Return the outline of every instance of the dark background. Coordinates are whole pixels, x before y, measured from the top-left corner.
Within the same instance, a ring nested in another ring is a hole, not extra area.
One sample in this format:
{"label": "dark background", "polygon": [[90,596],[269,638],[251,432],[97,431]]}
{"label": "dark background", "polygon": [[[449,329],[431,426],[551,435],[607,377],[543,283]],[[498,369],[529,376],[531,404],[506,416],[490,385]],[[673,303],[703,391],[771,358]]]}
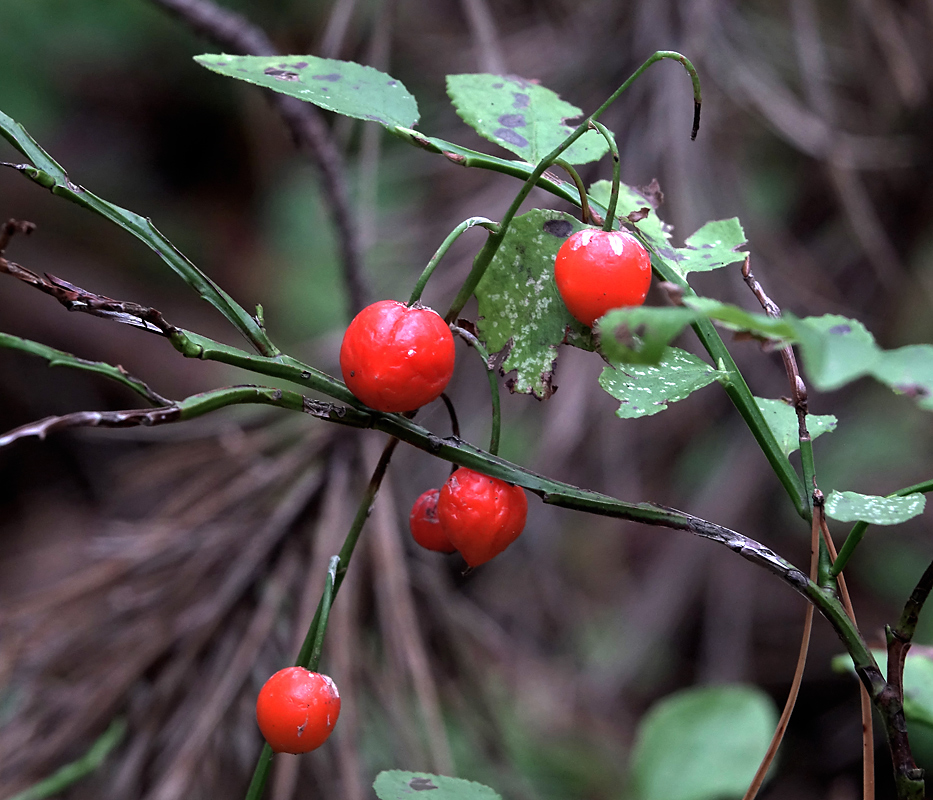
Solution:
{"label": "dark background", "polygon": [[[623,180],[635,186],[659,179],[676,244],[709,219],[741,217],[757,276],[776,303],[799,315],[837,313],[860,318],[886,348],[932,339],[931,42],[933,6],[923,2],[725,2],[714,0],[491,2],[241,2],[228,4],[265,28],[278,50],[370,62],[401,80],[419,100],[422,131],[500,155],[459,122],[443,91],[445,74],[485,71],[532,77],[586,111],[594,109],[655,49],[677,49],[694,61],[703,82],[703,122],[697,142],[690,142],[690,82],[675,63],[658,63],[602,117],[620,141]],[[264,677],[291,660],[382,441],[286,413],[231,409],[190,424],[147,431],[81,431],[19,442],[0,453],[0,794],[4,796],[82,754],[115,714],[126,716],[131,733],[102,770],[62,797],[242,797],[260,743],[251,705]],[[503,556],[464,578],[458,560],[414,551],[404,520],[413,499],[446,478],[446,465],[402,447],[335,608],[322,667],[340,686],[344,707],[333,745],[301,761],[285,757],[268,796],[370,797],[372,777],[383,768],[434,770],[486,782],[508,798],[623,798],[634,725],[655,700],[683,686],[731,681],[754,682],[783,704],[796,659],[804,606],[789,589],[724,549],[679,533],[548,509],[532,498],[527,532]],[[261,302],[273,341],[332,374],[348,304],[329,194],[260,91],[206,72],[190,56],[220,49],[144,0],[11,0],[0,9],[0,108],[20,122],[84,187],[151,218],[178,247],[248,309]],[[503,456],[533,469],[628,500],[666,503],[742,531],[805,567],[810,536],[719,387],[709,387],[654,418],[622,422],[596,381],[603,363],[593,355],[569,350],[558,361],[557,394],[546,402],[505,396]],[[353,121],[325,118],[341,151],[370,297],[406,298],[414,279],[449,229],[471,215],[501,216],[518,186],[503,176],[465,170]],[[31,220],[39,230],[9,247],[8,258],[99,293],[156,307],[177,325],[241,345],[222,320],[142,245],[108,223],[47,193],[10,169],[0,171],[0,216]],[[810,411],[837,415],[840,429],[815,444],[819,486],[883,494],[930,476],[931,419],[908,401],[864,380],[827,396],[811,392]],[[841,645],[818,618],[806,678],[769,797],[857,797],[860,778],[858,698],[854,680],[829,668]],[[121,364],[170,398],[252,378],[222,365],[185,361],[160,338],[66,310],[23,284],[0,281],[0,328],[82,356]],[[862,630],[877,645],[933,554],[928,513],[896,529],[871,529],[847,572]],[[68,411],[140,407],[139,398],[96,377],[0,351],[0,430]],[[488,392],[477,360],[463,348],[452,389],[467,439],[482,444],[488,435]],[[749,341],[732,348],[755,394],[771,398],[788,393],[780,360]],[[427,289],[426,302],[446,308],[482,239],[471,231],[454,247]],[[756,308],[736,266],[694,279],[699,292]],[[920,764],[933,767],[933,737],[918,727],[913,737]],[[891,796],[888,757],[879,737],[879,797]],[[446,417],[432,406],[420,420],[445,435]],[[604,161],[582,168],[587,181],[611,177]],[[933,629],[923,625],[917,641],[933,645]],[[0,160],[20,160],[4,142]]]}

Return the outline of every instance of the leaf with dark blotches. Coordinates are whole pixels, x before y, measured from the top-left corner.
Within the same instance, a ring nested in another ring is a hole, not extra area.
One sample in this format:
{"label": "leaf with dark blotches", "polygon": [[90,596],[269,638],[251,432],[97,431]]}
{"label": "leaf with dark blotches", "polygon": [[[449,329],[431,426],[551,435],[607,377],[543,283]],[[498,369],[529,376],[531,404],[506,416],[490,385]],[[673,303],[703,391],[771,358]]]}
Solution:
{"label": "leaf with dark blotches", "polygon": [[[562,100],[556,93],[531,81],[515,76],[502,76],[486,74],[447,75],[447,91],[460,117],[483,137],[498,144],[532,164],[536,164],[564,141],[578,125],[567,122],[581,117],[581,110]],[[570,164],[587,163],[601,158],[609,149],[606,141],[597,131],[588,131],[560,156]]]}
{"label": "leaf with dark blotches", "polygon": [[515,369],[516,374],[509,387],[513,392],[530,393],[542,400],[554,392],[552,374],[559,344],[566,343],[586,349],[593,349],[591,333],[570,315],[559,296],[553,274],[553,263],[559,248],[570,234],[586,227],[571,215],[552,210],[536,209],[515,218],[476,291],[479,307],[477,326],[479,336],[491,354],[511,347],[501,368],[504,373]]}
{"label": "leaf with dark blotches", "polygon": [[399,126],[409,128],[419,121],[417,102],[401,82],[371,67],[349,62],[310,56],[242,56],[206,54],[194,57],[196,62],[217,73],[261,86],[349,117],[377,122],[387,127]]}
{"label": "leaf with dark blotches", "polygon": [[378,800],[413,800],[420,797],[424,800],[502,800],[501,796],[487,786],[463,779],[426,773],[420,773],[397,770],[389,770],[378,773],[373,788]]}

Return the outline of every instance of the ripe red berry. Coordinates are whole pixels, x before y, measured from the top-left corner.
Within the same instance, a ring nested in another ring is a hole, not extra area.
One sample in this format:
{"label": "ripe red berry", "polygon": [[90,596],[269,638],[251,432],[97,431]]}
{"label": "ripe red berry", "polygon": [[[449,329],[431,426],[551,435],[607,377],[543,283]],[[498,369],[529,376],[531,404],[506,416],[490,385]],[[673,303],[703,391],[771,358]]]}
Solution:
{"label": "ripe red berry", "polygon": [[440,491],[437,507],[437,513],[440,523],[450,542],[462,555],[469,566],[475,567],[489,560],[506,549],[521,533],[525,524],[527,512],[527,499],[521,487],[461,467],[452,474]]}
{"label": "ripe red berry", "polygon": [[410,530],[415,541],[421,546],[430,550],[445,553],[452,553],[457,550],[450,542],[437,516],[437,504],[440,490],[435,488],[424,492],[415,502],[409,515]]}
{"label": "ripe red berry", "polygon": [[259,693],[256,711],[258,724],[263,735],[274,751],[296,754],[309,752],[321,746],[330,735],[336,723],[340,710],[340,696],[330,677],[299,667],[288,667],[277,672],[269,678]]}
{"label": "ripe red berry", "polygon": [[612,309],[627,306],[638,306],[644,303],[651,281],[650,255],[644,246],[632,235],[624,231],[605,231],[589,228],[573,233],[561,246],[555,259],[555,279],[559,293],[572,316],[590,328],[597,319]]}
{"label": "ripe red berry", "polygon": [[449,327],[434,310],[416,305],[411,307],[393,300],[383,300],[366,307],[352,320],[345,333],[340,351],[340,365],[345,382],[352,393],[365,404],[379,411],[390,412],[412,411],[434,400],[443,392],[453,373],[455,354],[454,340]]}

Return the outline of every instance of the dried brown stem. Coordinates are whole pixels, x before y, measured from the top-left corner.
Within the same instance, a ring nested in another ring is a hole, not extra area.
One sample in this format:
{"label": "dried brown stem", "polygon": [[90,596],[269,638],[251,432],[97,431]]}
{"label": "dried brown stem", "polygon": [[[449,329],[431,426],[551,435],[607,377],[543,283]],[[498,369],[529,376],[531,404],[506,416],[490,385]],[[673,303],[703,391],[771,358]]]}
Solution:
{"label": "dried brown stem", "polygon": [[[344,161],[322,117],[316,107],[285,95],[267,92],[269,100],[285,123],[296,145],[310,157],[320,171],[324,196],[328,198],[337,232],[345,283],[348,296],[349,314],[353,316],[366,305],[367,289],[363,270],[362,251],[355,216],[351,208]],[[241,15],[222,8],[207,0],[151,0],[157,5],[181,19],[195,32],[234,54],[263,56],[278,55],[278,51],[263,30]]]}

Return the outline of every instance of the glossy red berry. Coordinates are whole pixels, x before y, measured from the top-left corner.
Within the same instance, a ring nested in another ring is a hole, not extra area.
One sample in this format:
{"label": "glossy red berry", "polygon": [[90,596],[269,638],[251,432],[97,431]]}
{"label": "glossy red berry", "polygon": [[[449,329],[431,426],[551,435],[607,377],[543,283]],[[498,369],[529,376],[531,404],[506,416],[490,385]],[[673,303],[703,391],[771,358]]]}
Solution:
{"label": "glossy red berry", "polygon": [[344,380],[352,393],[365,404],[377,410],[387,412],[405,412],[414,410],[434,400],[443,392],[453,373],[455,354],[454,340],[449,327],[435,311],[418,305],[410,307],[398,301],[383,300],[366,307],[352,320],[345,333],[340,351],[340,364]]}
{"label": "glossy red berry", "polygon": [[650,255],[644,246],[632,235],[624,231],[605,231],[589,228],[573,233],[561,246],[555,260],[555,280],[561,297],[573,317],[588,327],[592,327],[596,320],[613,308],[642,305],[647,295],[651,279]]}
{"label": "glossy red berry", "polygon": [[450,542],[462,555],[469,566],[474,567],[486,562],[506,549],[521,533],[525,524],[527,512],[527,499],[521,487],[461,467],[452,474],[440,491],[437,507],[438,518]]}
{"label": "glossy red berry", "polygon": [[450,542],[437,516],[437,504],[440,490],[435,488],[424,492],[415,502],[410,513],[409,520],[411,533],[416,543],[429,550],[445,553],[452,553],[457,550]]}
{"label": "glossy red berry", "polygon": [[258,724],[264,737],[274,751],[296,754],[309,752],[321,746],[330,735],[339,716],[341,701],[336,687],[330,677],[299,667],[288,667],[277,672],[269,678],[259,693],[256,711]]}

